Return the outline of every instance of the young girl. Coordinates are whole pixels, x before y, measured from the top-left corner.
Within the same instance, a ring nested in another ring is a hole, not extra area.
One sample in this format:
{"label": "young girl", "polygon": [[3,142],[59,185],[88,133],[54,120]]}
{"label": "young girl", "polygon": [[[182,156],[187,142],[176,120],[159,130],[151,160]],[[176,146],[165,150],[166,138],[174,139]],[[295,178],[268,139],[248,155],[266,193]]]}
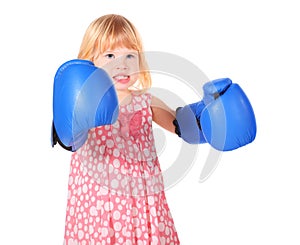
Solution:
{"label": "young girl", "polygon": [[100,17],[91,23],[84,36],[78,58],[92,61],[97,66],[105,69],[114,82],[119,101],[119,113],[118,120],[112,125],[101,126],[90,130],[87,142],[76,152],[72,154],[68,190],[68,196],[64,244],[97,245],[109,244],[114,245],[134,244],[138,245],[143,244],[147,245],[162,244],[173,245],[180,244],[171,214],[166,200],[162,174],[155,148],[152,130],[152,121],[173,133],[175,129],[173,122],[176,113],[166,106],[162,101],[148,93],[147,89],[151,88],[151,79],[143,53],[141,38],[132,23],[122,16],[110,14]]}

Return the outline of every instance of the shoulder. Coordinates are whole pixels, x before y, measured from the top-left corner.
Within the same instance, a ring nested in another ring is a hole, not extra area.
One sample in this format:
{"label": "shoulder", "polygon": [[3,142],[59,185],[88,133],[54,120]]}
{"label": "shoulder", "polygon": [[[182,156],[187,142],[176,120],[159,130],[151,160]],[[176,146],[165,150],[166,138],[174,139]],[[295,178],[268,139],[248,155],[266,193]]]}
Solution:
{"label": "shoulder", "polygon": [[173,122],[175,118],[175,111],[170,108],[164,101],[159,98],[155,96],[150,96],[152,97],[151,104],[152,115],[154,122],[155,122],[163,128],[173,133],[175,132]]}
{"label": "shoulder", "polygon": [[139,100],[146,100],[150,102],[150,105],[153,97],[153,95],[152,94],[147,91],[145,91],[147,92],[138,90],[136,91],[132,91],[131,93],[133,97]]}
{"label": "shoulder", "polygon": [[143,91],[132,91],[131,93],[132,97],[132,101],[136,104],[141,104],[143,108],[146,107],[151,107],[153,97],[151,93]]}
{"label": "shoulder", "polygon": [[151,95],[151,107],[156,108],[154,107],[158,107],[162,108],[166,107],[166,105],[162,100],[155,96]]}
{"label": "shoulder", "polygon": [[157,97],[152,95],[151,98],[151,106],[150,104],[153,114],[157,114],[159,116],[165,114],[165,113],[174,115],[175,113],[163,100]]}
{"label": "shoulder", "polygon": [[161,109],[166,110],[170,110],[168,106],[166,105],[164,101],[150,93],[149,91],[133,91],[132,94],[135,99],[139,101],[145,101],[151,108],[153,111]]}
{"label": "shoulder", "polygon": [[160,99],[149,92],[144,92],[146,93],[142,93],[141,96],[144,100],[146,100],[153,110],[154,107],[155,108],[162,108],[166,107],[166,104]]}

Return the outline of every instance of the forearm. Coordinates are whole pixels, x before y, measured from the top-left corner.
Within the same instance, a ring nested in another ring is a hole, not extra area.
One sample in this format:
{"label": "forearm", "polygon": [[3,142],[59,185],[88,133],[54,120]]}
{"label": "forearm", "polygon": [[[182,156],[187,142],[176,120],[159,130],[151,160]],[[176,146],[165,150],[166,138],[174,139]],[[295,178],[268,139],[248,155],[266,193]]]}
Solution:
{"label": "forearm", "polygon": [[157,113],[154,113],[153,120],[156,123],[163,128],[169,131],[170,132],[175,133],[175,127],[173,123],[173,122],[175,119],[175,111],[161,111]]}
{"label": "forearm", "polygon": [[153,97],[151,108],[152,110],[152,117],[154,122],[163,128],[169,131],[170,132],[175,133],[175,127],[173,123],[173,120],[174,122],[176,116],[176,112],[170,108],[163,102],[155,97]]}

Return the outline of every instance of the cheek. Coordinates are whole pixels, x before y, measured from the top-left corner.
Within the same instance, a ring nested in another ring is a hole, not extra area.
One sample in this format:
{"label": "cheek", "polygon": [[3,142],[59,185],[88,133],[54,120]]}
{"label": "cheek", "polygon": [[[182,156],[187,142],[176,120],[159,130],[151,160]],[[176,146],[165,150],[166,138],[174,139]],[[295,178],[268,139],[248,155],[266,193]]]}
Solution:
{"label": "cheek", "polygon": [[95,60],[94,63],[95,66],[103,69],[110,75],[112,75],[112,64],[108,61],[99,60]]}
{"label": "cheek", "polygon": [[94,65],[101,68],[105,68],[105,66],[108,66],[108,62],[110,62],[108,60],[101,57],[94,59]]}
{"label": "cheek", "polygon": [[104,63],[99,62],[95,61],[94,64],[95,66],[101,68],[105,68],[106,64]]}
{"label": "cheek", "polygon": [[133,73],[131,76],[131,80],[132,82],[136,82],[137,81],[139,77],[139,73],[137,72]]}
{"label": "cheek", "polygon": [[135,62],[132,62],[129,64],[130,70],[133,75],[140,72],[140,70],[139,63]]}

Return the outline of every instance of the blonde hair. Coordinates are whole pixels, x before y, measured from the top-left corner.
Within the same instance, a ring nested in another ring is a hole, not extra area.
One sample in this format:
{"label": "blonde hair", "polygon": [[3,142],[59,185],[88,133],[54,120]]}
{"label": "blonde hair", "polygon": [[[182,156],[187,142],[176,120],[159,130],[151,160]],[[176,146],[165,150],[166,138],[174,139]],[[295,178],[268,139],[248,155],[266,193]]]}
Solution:
{"label": "blonde hair", "polygon": [[118,47],[123,47],[135,50],[139,53],[139,61],[140,71],[139,78],[137,82],[134,86],[138,89],[145,90],[151,87],[152,83],[151,77],[145,57],[141,38],[136,28],[129,20],[122,16],[114,14],[109,14],[100,17],[93,21],[88,27],[83,38],[78,56],[79,59],[84,59],[89,60],[93,62],[96,57],[100,54],[104,52],[109,49],[114,49]]}

